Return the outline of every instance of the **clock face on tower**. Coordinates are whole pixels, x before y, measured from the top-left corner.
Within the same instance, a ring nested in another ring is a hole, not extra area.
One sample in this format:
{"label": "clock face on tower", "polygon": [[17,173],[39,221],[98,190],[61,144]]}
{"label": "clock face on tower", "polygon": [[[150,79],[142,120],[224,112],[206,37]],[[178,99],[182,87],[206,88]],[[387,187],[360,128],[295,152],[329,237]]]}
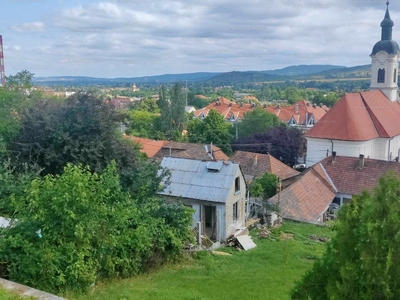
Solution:
{"label": "clock face on tower", "polygon": [[382,63],[385,62],[386,58],[387,60],[388,54],[386,52],[382,51],[381,51],[377,53],[376,56],[378,61]]}

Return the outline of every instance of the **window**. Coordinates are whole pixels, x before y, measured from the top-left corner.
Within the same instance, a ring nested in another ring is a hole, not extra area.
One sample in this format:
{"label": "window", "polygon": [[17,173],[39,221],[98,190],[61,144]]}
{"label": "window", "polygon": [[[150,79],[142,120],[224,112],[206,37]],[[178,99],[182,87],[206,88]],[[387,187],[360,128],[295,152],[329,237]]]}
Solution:
{"label": "window", "polygon": [[385,81],[385,69],[379,69],[378,71],[378,75],[377,82],[380,83],[384,83]]}
{"label": "window", "polygon": [[397,69],[394,69],[394,73],[393,82],[396,83],[397,81]]}
{"label": "window", "polygon": [[238,218],[238,202],[237,202],[233,204],[233,220],[237,220]]}
{"label": "window", "polygon": [[236,177],[235,182],[235,193],[240,191],[240,177]]}

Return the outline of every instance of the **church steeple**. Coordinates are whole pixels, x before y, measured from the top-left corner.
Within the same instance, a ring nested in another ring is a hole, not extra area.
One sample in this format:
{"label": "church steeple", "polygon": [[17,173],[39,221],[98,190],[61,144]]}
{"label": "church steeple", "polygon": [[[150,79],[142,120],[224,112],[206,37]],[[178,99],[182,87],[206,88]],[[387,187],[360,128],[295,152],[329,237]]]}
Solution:
{"label": "church steeple", "polygon": [[387,7],[386,11],[385,16],[380,25],[382,28],[381,36],[381,40],[391,40],[392,38],[392,27],[394,26],[394,22],[391,20],[388,7],[389,3],[389,1],[386,2]]}
{"label": "church steeple", "polygon": [[373,48],[370,56],[372,60],[371,77],[371,81],[370,90],[380,90],[392,101],[400,101],[398,93],[398,79],[399,71],[398,64],[400,52],[399,45],[392,38],[392,29],[395,23],[391,20],[388,7],[390,1],[386,1],[387,6],[384,18],[381,23],[381,40],[376,43]]}

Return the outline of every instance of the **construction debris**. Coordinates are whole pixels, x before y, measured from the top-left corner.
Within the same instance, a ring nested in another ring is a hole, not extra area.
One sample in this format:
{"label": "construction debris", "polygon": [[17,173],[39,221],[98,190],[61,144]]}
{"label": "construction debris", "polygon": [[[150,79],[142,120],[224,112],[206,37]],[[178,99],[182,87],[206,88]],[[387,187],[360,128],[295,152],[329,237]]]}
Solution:
{"label": "construction debris", "polygon": [[235,248],[239,251],[243,250],[242,246],[240,244],[237,239],[238,238],[233,235],[232,235],[228,237],[226,241],[226,245],[230,247],[234,247]]}
{"label": "construction debris", "polygon": [[310,239],[326,243],[327,242],[329,241],[329,238],[321,236],[315,235],[317,234],[313,234],[309,236]]}
{"label": "construction debris", "polygon": [[240,244],[244,250],[248,250],[256,247],[257,246],[252,240],[250,236],[246,235],[240,235],[242,236],[237,236],[237,239]]}
{"label": "construction debris", "polygon": [[271,235],[271,231],[270,231],[266,229],[262,230],[259,232],[259,238],[267,238]]}
{"label": "construction debris", "polygon": [[214,251],[216,250],[210,252],[213,253],[211,254],[226,256],[232,256],[232,254],[226,252],[218,251]]}

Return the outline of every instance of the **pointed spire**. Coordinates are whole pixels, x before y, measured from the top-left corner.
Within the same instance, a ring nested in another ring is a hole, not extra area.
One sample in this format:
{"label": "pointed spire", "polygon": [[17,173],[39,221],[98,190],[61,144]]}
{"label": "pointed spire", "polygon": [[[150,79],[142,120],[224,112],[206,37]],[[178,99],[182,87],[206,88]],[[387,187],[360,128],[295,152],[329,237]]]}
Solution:
{"label": "pointed spire", "polygon": [[389,1],[386,2],[387,7],[384,19],[383,20],[380,25],[382,26],[381,40],[391,40],[392,38],[392,27],[394,26],[394,22],[391,20],[388,7],[389,5]]}

